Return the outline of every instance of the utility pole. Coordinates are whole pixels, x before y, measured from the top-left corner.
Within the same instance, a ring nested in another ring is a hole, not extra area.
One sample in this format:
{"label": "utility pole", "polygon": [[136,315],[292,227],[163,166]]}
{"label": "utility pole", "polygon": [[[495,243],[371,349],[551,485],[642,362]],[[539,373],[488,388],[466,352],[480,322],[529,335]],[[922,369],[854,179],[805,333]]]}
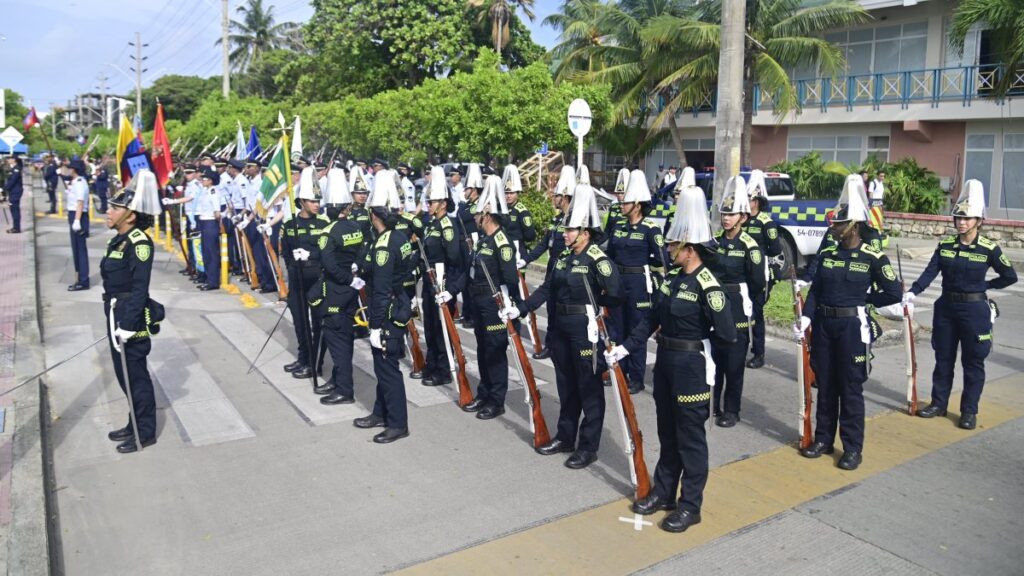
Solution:
{"label": "utility pole", "polygon": [[102,74],[98,77],[99,84],[97,88],[100,92],[100,98],[102,126],[106,129],[109,125],[107,111],[106,93],[107,91],[107,81],[109,80],[109,76]]}
{"label": "utility pole", "polygon": [[228,14],[229,4],[229,0],[222,0],[222,77],[222,94],[225,99],[229,97],[230,87],[229,49],[229,18]]}
{"label": "utility pole", "polygon": [[136,48],[136,53],[134,57],[135,65],[132,69],[136,74],[136,113],[141,120],[142,116],[141,103],[142,73],[149,70],[142,67],[144,60],[148,59],[148,56],[142,57],[142,47],[148,47],[148,44],[142,44],[141,39],[141,33],[136,32],[136,42],[130,44]]}
{"label": "utility pole", "polygon": [[717,231],[721,226],[718,210],[727,179],[739,174],[743,123],[743,74],[745,34],[745,0],[723,0],[721,18],[721,42],[717,91],[715,173],[712,206],[712,226]]}

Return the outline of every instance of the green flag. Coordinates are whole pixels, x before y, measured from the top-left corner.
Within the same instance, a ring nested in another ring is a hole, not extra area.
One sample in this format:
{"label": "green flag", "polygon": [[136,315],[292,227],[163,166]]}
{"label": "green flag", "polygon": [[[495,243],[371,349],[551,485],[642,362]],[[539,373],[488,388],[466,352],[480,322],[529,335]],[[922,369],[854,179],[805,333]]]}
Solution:
{"label": "green flag", "polygon": [[289,182],[291,177],[286,157],[283,146],[279,144],[269,164],[263,173],[263,177],[260,192],[263,199],[264,206],[269,206],[272,200],[277,194],[280,189]]}

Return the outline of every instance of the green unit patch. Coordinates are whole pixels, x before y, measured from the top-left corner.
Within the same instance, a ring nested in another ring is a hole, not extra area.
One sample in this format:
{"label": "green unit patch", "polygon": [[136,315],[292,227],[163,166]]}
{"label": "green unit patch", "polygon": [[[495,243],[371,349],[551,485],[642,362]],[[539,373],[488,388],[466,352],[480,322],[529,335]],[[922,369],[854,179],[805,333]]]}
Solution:
{"label": "green unit patch", "polygon": [[940,252],[940,256],[942,257],[949,258],[953,258],[956,256],[956,252],[953,250],[945,249],[941,249]]}
{"label": "green unit patch", "polygon": [[841,268],[845,267],[846,262],[843,260],[834,260],[830,258],[824,259],[822,264],[825,268],[829,269],[836,268]]}
{"label": "green unit patch", "polygon": [[699,296],[696,293],[688,291],[681,291],[676,294],[676,298],[691,302],[696,302]]}
{"label": "green unit patch", "polygon": [[758,265],[762,262],[762,258],[760,250],[752,250],[750,253],[752,262],[756,265]]}
{"label": "green unit patch", "polygon": [[769,239],[774,240],[778,237],[778,233],[776,228],[772,227],[767,229],[767,235]]}
{"label": "green unit patch", "polygon": [[532,227],[532,217],[528,215],[523,218],[523,225],[526,227]]}
{"label": "green unit patch", "polygon": [[574,265],[571,269],[571,273],[575,273],[588,274],[590,269],[584,265]]}
{"label": "green unit patch", "polygon": [[655,237],[655,243],[659,248],[664,246],[664,238],[662,234],[656,234]]}
{"label": "green unit patch", "polygon": [[870,265],[866,263],[858,262],[851,262],[849,268],[851,272],[867,273],[870,269]]}
{"label": "green unit patch", "polygon": [[375,259],[377,266],[383,267],[388,261],[390,254],[385,250],[378,250]]}
{"label": "green unit patch", "polygon": [[886,279],[892,281],[896,280],[896,273],[894,269],[891,264],[885,264],[882,269],[883,275]]}
{"label": "green unit patch", "polygon": [[641,232],[634,232],[629,235],[630,240],[643,240],[645,235]]}
{"label": "green unit patch", "polygon": [[113,251],[109,253],[108,253],[107,257],[111,259],[122,259],[123,257],[123,252],[119,251]]}
{"label": "green unit patch", "polygon": [[1000,255],[999,260],[1004,266],[1011,267],[1011,262],[1005,253],[1004,253]]}
{"label": "green unit patch", "polygon": [[513,250],[511,246],[505,246],[501,247],[500,253],[501,259],[506,262],[512,261],[513,255]]}
{"label": "green unit patch", "polygon": [[448,227],[444,229],[442,234],[445,241],[450,242],[454,239],[454,229]]}
{"label": "green unit patch", "polygon": [[988,255],[981,253],[967,253],[965,254],[969,261],[983,263],[988,261]]}
{"label": "green unit patch", "polygon": [[135,247],[135,252],[136,256],[139,261],[144,262],[148,261],[152,253],[152,249],[150,245],[146,244],[140,244]]}
{"label": "green unit patch", "polygon": [[612,266],[609,260],[605,259],[597,262],[597,270],[602,276],[609,277],[612,275]]}
{"label": "green unit patch", "polygon": [[707,299],[709,304],[713,311],[720,312],[724,309],[726,300],[724,292],[718,290],[707,292]]}

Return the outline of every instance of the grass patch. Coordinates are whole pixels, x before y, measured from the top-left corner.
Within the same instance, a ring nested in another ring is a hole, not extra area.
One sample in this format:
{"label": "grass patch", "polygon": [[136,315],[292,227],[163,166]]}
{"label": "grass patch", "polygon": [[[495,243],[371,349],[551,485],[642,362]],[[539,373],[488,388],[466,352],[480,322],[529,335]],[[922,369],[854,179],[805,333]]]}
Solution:
{"label": "grass patch", "polygon": [[791,325],[795,320],[793,305],[792,281],[786,280],[775,283],[765,307],[764,312],[766,323],[778,325]]}

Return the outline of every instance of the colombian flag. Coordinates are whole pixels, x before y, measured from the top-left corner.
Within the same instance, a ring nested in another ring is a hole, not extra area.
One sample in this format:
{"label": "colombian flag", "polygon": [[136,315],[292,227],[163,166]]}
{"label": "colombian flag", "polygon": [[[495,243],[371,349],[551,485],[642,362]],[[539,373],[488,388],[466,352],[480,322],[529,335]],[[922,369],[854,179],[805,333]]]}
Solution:
{"label": "colombian flag", "polygon": [[122,183],[126,183],[129,178],[130,174],[122,170],[122,163],[125,156],[139,152],[142,148],[130,123],[126,117],[122,115],[120,121],[120,126],[117,143],[115,148],[118,171],[118,175]]}

